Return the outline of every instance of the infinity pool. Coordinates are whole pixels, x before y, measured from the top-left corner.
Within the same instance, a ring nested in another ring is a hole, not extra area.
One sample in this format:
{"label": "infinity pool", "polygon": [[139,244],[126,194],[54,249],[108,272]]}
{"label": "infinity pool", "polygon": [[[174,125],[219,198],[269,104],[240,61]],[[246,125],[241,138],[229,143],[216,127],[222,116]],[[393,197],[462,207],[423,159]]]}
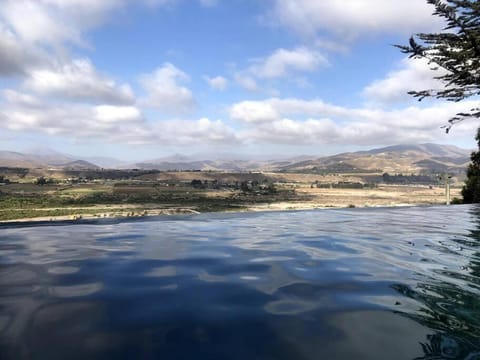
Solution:
{"label": "infinity pool", "polygon": [[480,206],[432,207],[388,208],[200,215],[152,218],[130,221],[101,220],[76,224],[54,223],[0,226],[0,359],[383,359],[480,359]]}

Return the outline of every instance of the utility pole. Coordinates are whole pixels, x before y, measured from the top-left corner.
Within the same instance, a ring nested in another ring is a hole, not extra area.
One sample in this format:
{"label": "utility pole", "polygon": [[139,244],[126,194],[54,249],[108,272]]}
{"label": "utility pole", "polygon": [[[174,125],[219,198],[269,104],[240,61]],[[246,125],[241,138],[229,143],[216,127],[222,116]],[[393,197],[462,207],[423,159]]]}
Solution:
{"label": "utility pole", "polygon": [[450,197],[450,180],[452,177],[452,176],[445,173],[444,175],[439,177],[440,180],[444,180],[445,184],[445,189],[446,205],[450,205],[451,202]]}

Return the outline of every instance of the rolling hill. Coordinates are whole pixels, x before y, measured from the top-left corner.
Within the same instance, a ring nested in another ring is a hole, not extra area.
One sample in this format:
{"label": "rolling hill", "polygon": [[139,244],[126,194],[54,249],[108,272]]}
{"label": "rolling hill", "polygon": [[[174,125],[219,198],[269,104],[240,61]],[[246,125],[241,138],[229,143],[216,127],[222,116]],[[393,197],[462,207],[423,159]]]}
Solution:
{"label": "rolling hill", "polygon": [[454,173],[463,173],[468,165],[470,152],[471,151],[454,146],[449,145],[427,144],[421,144],[417,145],[398,145],[364,151],[345,153],[294,163],[282,167],[278,170],[288,172],[377,172],[402,173],[438,173],[447,171]]}
{"label": "rolling hill", "polygon": [[8,151],[0,151],[0,167],[38,168],[70,169],[95,169],[100,168],[96,165],[87,161],[75,158],[71,156],[55,152],[53,152],[46,154],[42,153],[36,154],[24,153]]}
{"label": "rolling hill", "polygon": [[306,172],[321,173],[369,172],[384,173],[434,173],[449,172],[457,174],[463,174],[469,162],[470,151],[451,145],[425,144],[414,144],[410,145],[397,145],[365,151],[351,152],[317,158],[305,156],[280,160],[220,160],[200,160],[177,154],[172,156],[128,164],[124,161],[110,158],[79,158],[53,151],[41,152],[30,154],[8,151],[0,151],[0,167],[44,168],[67,169],[83,169],[112,168],[154,170],[172,170],[185,171],[202,170],[239,172],[252,171]]}

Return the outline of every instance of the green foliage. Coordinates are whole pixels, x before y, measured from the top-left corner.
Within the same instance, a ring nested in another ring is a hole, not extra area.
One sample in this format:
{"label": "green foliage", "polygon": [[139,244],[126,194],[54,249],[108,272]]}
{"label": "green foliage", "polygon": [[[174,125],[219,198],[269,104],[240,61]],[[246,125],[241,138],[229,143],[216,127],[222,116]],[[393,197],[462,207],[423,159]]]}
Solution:
{"label": "green foliage", "polygon": [[43,185],[47,184],[47,179],[46,181],[45,177],[42,176],[40,177],[35,180],[35,184],[38,185]]}
{"label": "green foliage", "polygon": [[246,181],[242,181],[240,185],[240,189],[243,193],[247,193],[252,191],[253,187]]}
{"label": "green foliage", "polygon": [[277,188],[275,187],[274,183],[270,183],[267,188],[268,195],[269,194],[277,194],[278,192]]}
{"label": "green foliage", "polygon": [[457,205],[462,204],[464,203],[462,199],[455,197],[451,200],[451,204],[453,205]]}
{"label": "green foliage", "polygon": [[[446,20],[447,25],[441,33],[422,33],[410,38],[409,45],[405,46],[397,45],[403,53],[409,54],[411,58],[422,58],[428,60],[432,70],[436,71],[440,70],[436,78],[444,84],[443,89],[427,89],[419,91],[412,91],[408,93],[421,100],[427,97],[435,97],[457,102],[480,94],[480,2],[476,0],[427,0],[428,3],[434,6],[435,10],[433,14]],[[454,124],[467,118],[480,118],[480,108],[474,108],[458,114],[449,120],[449,124],[445,126],[447,133]]]}
{"label": "green foliage", "polygon": [[464,203],[480,203],[480,129],[478,129],[476,139],[479,147],[479,151],[471,153],[471,162],[467,170],[467,179],[465,184],[462,190],[462,194]]}
{"label": "green foliage", "polygon": [[48,179],[43,176],[42,176],[35,179],[34,184],[38,185],[42,185],[53,184],[54,182],[54,180],[50,178],[48,178]]}
{"label": "green foliage", "polygon": [[197,189],[205,188],[204,187],[204,185],[202,181],[197,179],[195,179],[191,181],[191,186]]}

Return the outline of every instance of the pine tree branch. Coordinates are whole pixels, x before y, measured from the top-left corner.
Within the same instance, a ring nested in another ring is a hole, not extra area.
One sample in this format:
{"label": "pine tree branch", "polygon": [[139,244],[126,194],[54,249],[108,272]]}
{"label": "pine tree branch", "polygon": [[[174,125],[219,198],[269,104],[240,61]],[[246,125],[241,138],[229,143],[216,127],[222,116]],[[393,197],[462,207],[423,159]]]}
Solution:
{"label": "pine tree branch", "polygon": [[[446,20],[447,25],[442,33],[420,33],[410,38],[408,45],[396,45],[402,53],[408,54],[411,59],[425,59],[433,72],[442,69],[447,72],[434,78],[444,83],[443,89],[427,89],[419,91],[412,91],[408,93],[420,101],[428,97],[433,97],[450,101],[458,102],[470,97],[480,95],[480,2],[476,0],[427,0],[428,3],[434,6],[433,14]],[[468,118],[480,118],[480,113],[477,109],[473,109],[469,112],[462,112],[455,115],[444,128],[448,132],[453,125]]]}

